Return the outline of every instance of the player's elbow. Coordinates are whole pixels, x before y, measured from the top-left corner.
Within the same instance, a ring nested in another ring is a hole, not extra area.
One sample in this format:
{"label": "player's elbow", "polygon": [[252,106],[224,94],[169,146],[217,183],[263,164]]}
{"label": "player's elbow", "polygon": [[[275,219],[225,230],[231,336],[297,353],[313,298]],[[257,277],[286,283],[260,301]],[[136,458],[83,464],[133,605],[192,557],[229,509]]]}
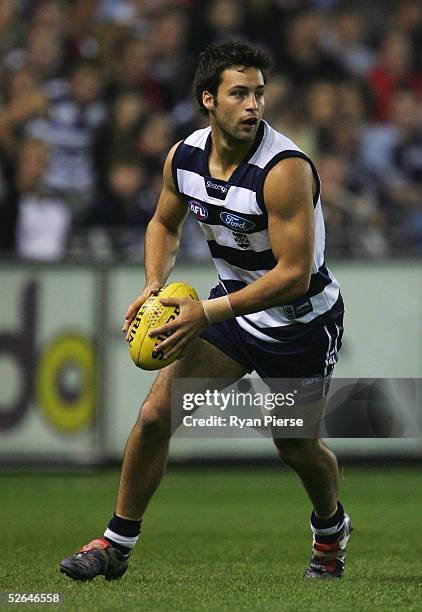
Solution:
{"label": "player's elbow", "polygon": [[304,296],[307,292],[309,288],[309,282],[308,284],[302,283],[297,283],[292,290],[290,294],[290,298],[289,301],[293,302]]}
{"label": "player's elbow", "polygon": [[302,295],[308,292],[310,285],[311,276],[310,272],[306,271],[304,271],[300,276],[297,281],[298,287],[298,292]]}
{"label": "player's elbow", "polygon": [[295,271],[291,271],[290,276],[289,283],[291,290],[289,293],[290,295],[290,300],[293,301],[300,298],[308,292],[310,285],[310,272],[303,270],[299,269]]}

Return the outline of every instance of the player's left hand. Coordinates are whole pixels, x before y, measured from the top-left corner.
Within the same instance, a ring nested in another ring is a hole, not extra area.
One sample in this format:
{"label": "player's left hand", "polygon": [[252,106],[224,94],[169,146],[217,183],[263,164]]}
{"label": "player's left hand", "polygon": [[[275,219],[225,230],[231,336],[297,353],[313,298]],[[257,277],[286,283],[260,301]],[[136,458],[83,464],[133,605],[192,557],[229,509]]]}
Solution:
{"label": "player's left hand", "polygon": [[188,343],[190,342],[208,326],[208,322],[201,301],[193,300],[189,298],[163,298],[159,301],[165,306],[179,306],[180,310],[180,314],[172,321],[149,332],[149,337],[168,335],[168,337],[156,346],[155,352],[164,351],[165,358],[171,357],[175,353],[179,351],[183,352]]}

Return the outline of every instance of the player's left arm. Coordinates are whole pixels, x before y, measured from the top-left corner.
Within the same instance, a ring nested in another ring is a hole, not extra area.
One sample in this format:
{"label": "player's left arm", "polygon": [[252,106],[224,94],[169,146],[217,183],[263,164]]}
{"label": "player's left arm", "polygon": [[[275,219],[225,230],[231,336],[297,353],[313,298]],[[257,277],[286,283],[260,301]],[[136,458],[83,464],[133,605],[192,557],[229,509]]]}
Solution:
{"label": "player's left arm", "polygon": [[301,158],[288,158],[281,161],[270,170],[264,184],[264,199],[268,216],[268,228],[271,248],[277,262],[276,266],[261,277],[244,288],[229,295],[230,305],[235,315],[248,314],[284,304],[290,304],[307,292],[311,276],[314,246],[314,210],[313,203],[314,179],[311,167],[308,162]]}

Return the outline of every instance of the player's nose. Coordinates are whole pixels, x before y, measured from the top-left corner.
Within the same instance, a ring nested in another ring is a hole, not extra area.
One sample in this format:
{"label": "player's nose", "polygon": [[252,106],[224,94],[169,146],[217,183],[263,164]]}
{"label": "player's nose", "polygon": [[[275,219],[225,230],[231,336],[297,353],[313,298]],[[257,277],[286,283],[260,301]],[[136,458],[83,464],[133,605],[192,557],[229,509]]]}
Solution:
{"label": "player's nose", "polygon": [[258,109],[258,103],[256,95],[253,93],[252,93],[248,96],[247,103],[247,110],[254,110],[254,111]]}

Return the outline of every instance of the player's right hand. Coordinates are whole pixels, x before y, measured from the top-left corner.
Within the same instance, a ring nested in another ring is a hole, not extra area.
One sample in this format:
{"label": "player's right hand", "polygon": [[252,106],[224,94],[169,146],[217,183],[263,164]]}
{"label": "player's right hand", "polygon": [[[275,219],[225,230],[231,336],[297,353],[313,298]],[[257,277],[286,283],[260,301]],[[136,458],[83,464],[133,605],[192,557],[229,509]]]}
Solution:
{"label": "player's right hand", "polygon": [[135,317],[139,309],[143,303],[147,300],[150,295],[157,294],[163,285],[157,281],[154,281],[146,286],[136,299],[131,303],[125,315],[125,321],[122,330],[126,335],[125,338],[127,342],[129,338],[129,331],[131,324]]}

